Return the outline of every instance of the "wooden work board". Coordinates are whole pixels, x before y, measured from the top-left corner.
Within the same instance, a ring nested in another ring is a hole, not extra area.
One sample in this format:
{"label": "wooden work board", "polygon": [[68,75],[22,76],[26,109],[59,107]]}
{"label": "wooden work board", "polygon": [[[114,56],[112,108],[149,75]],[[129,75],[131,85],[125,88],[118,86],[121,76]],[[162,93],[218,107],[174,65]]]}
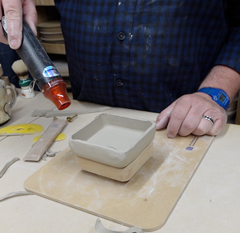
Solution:
{"label": "wooden work board", "polygon": [[182,137],[178,136],[174,139],[167,139],[165,130],[157,131],[153,142],[153,154],[150,158],[136,174],[127,182],[123,183],[83,171],[78,164],[76,155],[68,147],[25,181],[24,185],[27,190],[41,196],[95,215],[130,227],[135,226],[139,227],[145,231],[153,231],[158,229],[164,225],[188,184],[204,156],[214,137],[206,136],[198,137],[191,135],[187,137]]}

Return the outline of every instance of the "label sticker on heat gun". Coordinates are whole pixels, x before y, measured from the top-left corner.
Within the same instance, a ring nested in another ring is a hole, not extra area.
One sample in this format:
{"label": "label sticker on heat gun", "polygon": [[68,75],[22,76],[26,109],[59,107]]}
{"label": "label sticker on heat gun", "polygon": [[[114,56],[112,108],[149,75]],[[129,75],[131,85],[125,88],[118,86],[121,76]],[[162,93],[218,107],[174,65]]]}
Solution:
{"label": "label sticker on heat gun", "polygon": [[48,66],[44,68],[43,72],[43,76],[46,77],[53,77],[60,76],[59,72],[57,70],[54,66]]}

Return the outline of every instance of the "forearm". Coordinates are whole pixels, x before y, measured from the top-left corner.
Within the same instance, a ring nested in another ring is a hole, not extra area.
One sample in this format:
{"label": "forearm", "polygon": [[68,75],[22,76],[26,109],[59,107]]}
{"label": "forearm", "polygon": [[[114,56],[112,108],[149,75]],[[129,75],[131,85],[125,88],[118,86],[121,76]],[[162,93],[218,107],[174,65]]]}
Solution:
{"label": "forearm", "polygon": [[218,88],[224,90],[228,95],[230,99],[230,103],[232,101],[239,90],[240,88],[240,74],[234,70],[226,66],[219,65],[214,67],[213,68],[202,83],[199,88],[208,87]]}

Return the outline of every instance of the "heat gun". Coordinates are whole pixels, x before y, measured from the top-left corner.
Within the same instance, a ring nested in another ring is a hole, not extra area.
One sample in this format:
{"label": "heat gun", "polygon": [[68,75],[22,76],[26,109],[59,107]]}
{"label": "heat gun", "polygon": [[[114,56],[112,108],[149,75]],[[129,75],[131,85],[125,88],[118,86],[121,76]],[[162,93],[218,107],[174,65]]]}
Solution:
{"label": "heat gun", "polygon": [[[58,71],[55,67],[39,41],[36,37],[27,23],[23,18],[22,44],[16,51],[25,64],[33,78],[37,81],[38,86],[46,98],[50,100],[56,105],[59,110],[62,110],[68,107],[71,103],[68,96],[65,83],[63,79]],[[7,24],[5,16],[2,16],[2,25],[5,36],[7,37]]]}

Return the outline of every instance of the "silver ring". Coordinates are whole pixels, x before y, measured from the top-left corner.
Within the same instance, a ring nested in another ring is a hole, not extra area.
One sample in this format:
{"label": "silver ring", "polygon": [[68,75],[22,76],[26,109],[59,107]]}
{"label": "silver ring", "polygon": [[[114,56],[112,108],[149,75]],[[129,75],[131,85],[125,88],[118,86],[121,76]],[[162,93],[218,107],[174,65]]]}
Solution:
{"label": "silver ring", "polygon": [[204,116],[203,117],[203,118],[208,120],[212,123],[214,124],[214,120],[210,117],[206,115]]}

